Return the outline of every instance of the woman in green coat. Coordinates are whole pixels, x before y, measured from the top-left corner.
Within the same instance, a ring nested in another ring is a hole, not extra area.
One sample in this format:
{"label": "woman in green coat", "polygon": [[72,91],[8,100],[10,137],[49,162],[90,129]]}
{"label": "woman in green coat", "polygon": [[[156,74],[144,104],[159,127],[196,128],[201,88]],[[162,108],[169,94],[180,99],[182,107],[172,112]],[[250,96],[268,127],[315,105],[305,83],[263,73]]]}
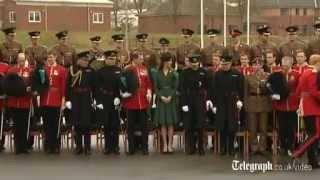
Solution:
{"label": "woman in green coat", "polygon": [[163,142],[163,152],[165,153],[169,152],[169,153],[173,152],[173,136],[174,126],[177,122],[176,101],[176,93],[178,86],[178,76],[176,72],[172,68],[172,55],[169,53],[163,53],[160,58],[161,60],[160,64],[159,69],[156,74],[154,81],[154,85],[155,91],[157,98],[155,115],[154,119],[157,125],[160,125],[161,129],[161,134]]}

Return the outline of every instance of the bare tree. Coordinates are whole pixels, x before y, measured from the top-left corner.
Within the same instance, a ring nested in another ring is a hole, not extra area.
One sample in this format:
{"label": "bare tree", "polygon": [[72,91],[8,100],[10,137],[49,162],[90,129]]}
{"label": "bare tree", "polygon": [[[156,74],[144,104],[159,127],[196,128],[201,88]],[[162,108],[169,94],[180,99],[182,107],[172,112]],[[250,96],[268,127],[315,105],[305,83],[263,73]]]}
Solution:
{"label": "bare tree", "polygon": [[120,27],[118,25],[119,19],[118,15],[120,10],[123,9],[123,0],[111,0],[113,3],[113,8],[114,22],[115,28],[116,28]]}
{"label": "bare tree", "polygon": [[146,1],[147,0],[133,0],[133,4],[135,9],[136,9],[137,15],[141,15],[143,11]]}
{"label": "bare tree", "polygon": [[170,6],[172,7],[172,11],[171,15],[173,19],[175,27],[176,30],[177,28],[177,18],[179,14],[179,8],[181,5],[181,0],[172,0],[174,1],[170,1],[169,6],[170,8]]}

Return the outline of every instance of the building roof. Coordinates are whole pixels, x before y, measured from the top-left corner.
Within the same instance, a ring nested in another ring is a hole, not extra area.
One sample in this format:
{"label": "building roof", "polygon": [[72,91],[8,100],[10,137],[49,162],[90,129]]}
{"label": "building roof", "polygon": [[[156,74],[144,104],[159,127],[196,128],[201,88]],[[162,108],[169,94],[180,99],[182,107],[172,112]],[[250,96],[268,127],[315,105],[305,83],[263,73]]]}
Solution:
{"label": "building roof", "polygon": [[82,3],[99,4],[113,4],[113,2],[109,0],[15,0],[16,2],[27,3]]}

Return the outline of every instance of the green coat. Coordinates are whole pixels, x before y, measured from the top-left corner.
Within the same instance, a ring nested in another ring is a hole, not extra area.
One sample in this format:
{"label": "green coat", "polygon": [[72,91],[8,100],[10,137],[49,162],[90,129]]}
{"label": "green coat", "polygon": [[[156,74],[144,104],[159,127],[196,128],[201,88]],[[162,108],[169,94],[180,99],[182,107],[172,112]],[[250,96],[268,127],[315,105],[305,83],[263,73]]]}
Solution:
{"label": "green coat", "polygon": [[[155,75],[154,84],[155,92],[157,96],[157,107],[155,111],[154,118],[156,125],[175,125],[177,121],[176,102],[176,94],[178,86],[178,74],[174,71],[169,72],[165,77],[164,73],[162,71],[158,71]],[[167,97],[171,96],[172,100],[168,103],[163,102],[161,99],[162,96]]]}

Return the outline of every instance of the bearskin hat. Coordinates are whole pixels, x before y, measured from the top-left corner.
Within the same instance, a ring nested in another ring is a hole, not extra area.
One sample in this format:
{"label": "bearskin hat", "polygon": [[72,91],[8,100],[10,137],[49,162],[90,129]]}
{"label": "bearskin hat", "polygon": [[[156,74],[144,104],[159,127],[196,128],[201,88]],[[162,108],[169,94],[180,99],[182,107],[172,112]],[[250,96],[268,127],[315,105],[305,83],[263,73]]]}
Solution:
{"label": "bearskin hat", "polygon": [[280,100],[280,101],[284,100],[289,96],[290,92],[290,91],[286,78],[283,74],[284,73],[278,72],[274,72],[276,73],[273,73],[268,77],[266,85],[269,93],[272,94],[279,94],[281,99]]}
{"label": "bearskin hat", "polygon": [[15,73],[8,73],[3,79],[2,84],[4,93],[9,96],[20,97],[24,96],[27,94],[26,90],[27,86],[23,79],[17,74]]}

